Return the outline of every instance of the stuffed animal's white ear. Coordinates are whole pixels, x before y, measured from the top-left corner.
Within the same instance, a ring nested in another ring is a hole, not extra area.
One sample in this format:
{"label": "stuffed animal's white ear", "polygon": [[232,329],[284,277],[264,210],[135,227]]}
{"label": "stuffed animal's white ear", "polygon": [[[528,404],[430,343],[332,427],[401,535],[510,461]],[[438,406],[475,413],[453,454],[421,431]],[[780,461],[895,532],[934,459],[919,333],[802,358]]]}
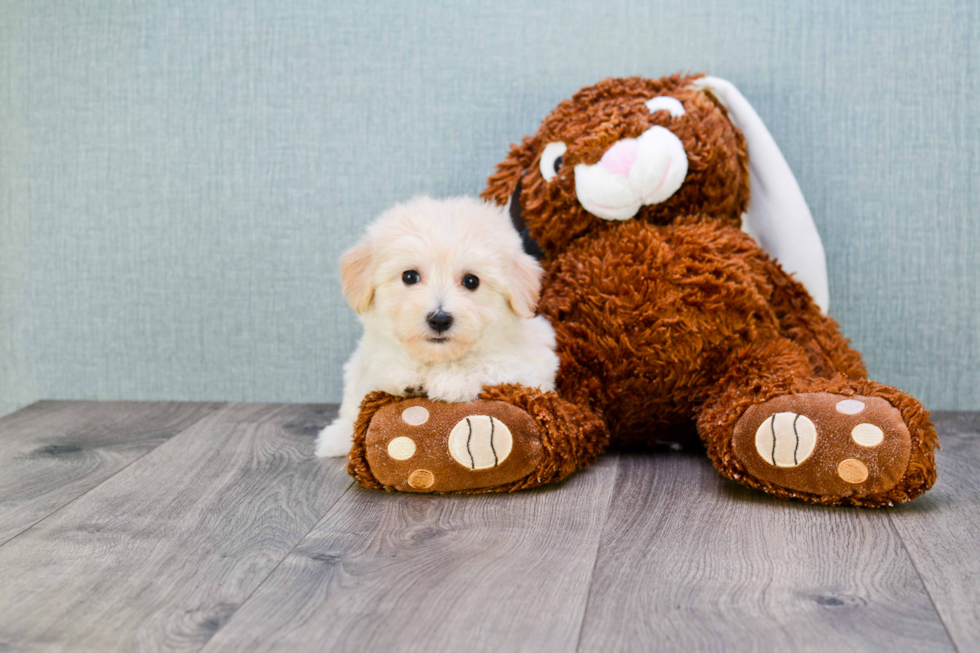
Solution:
{"label": "stuffed animal's white ear", "polygon": [[732,83],[716,77],[703,77],[693,83],[695,90],[709,90],[726,108],[732,121],[745,137],[749,156],[750,176],[750,201],[747,212],[743,217],[743,229],[752,236],[767,253],[776,258],[785,271],[791,274],[804,285],[823,312],[827,312],[829,305],[829,290],[824,249],[813,219],[796,179],[772,136],[754,109]]}

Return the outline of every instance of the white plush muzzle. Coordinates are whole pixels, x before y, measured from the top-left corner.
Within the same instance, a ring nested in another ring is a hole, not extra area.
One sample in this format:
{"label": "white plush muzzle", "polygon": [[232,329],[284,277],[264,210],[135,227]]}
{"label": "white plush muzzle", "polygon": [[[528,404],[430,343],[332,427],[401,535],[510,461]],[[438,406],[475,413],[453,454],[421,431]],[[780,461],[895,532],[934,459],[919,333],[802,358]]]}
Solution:
{"label": "white plush muzzle", "polygon": [[613,144],[595,165],[578,164],[574,167],[577,198],[587,211],[605,220],[626,220],[636,215],[641,206],[661,203],[673,195],[683,183],[688,169],[688,160],[682,142],[669,129],[655,125],[635,139],[622,139]]}

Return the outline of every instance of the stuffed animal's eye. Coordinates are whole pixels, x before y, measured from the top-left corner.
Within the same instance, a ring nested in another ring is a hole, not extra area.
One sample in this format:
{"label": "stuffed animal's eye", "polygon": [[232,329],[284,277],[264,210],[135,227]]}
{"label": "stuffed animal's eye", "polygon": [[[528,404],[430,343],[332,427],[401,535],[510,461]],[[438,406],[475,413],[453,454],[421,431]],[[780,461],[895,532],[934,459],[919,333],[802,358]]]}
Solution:
{"label": "stuffed animal's eye", "polygon": [[660,96],[647,101],[645,104],[651,114],[661,110],[667,110],[673,118],[682,116],[686,113],[681,102],[675,98],[667,96]]}
{"label": "stuffed animal's eye", "polygon": [[462,281],[462,285],[469,290],[473,291],[477,289],[480,283],[479,278],[472,274],[468,274],[463,277]]}
{"label": "stuffed animal's eye", "polygon": [[561,166],[563,159],[563,155],[567,150],[567,145],[561,141],[549,143],[543,150],[540,161],[540,171],[543,178],[547,181],[551,181],[557,174]]}
{"label": "stuffed animal's eye", "polygon": [[414,270],[408,270],[402,273],[402,280],[405,285],[414,285],[420,281],[420,276],[418,272]]}

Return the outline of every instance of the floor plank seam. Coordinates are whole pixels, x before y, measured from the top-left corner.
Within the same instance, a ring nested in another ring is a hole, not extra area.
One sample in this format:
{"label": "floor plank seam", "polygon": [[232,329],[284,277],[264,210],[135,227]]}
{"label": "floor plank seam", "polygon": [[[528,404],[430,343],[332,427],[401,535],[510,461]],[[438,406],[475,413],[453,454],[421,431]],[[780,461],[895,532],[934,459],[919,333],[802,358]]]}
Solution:
{"label": "floor plank seam", "polygon": [[926,581],[922,574],[914,557],[909,550],[900,530],[895,526],[894,519],[894,507],[887,509],[888,524],[897,536],[916,574],[919,579],[925,593],[928,598],[939,621],[943,626],[949,640],[955,650],[959,653],[960,649],[946,621],[943,617],[938,608]]}
{"label": "floor plank seam", "polygon": [[197,651],[203,651],[217,634],[233,620],[235,614],[245,606],[258,590],[262,587],[281,565],[306,539],[331,513],[343,497],[355,487],[355,483],[352,479],[348,486],[325,511],[323,515],[317,520],[306,533],[302,535],[290,549],[262,579],[256,586],[238,605],[219,628],[213,632]]}
{"label": "floor plank seam", "polygon": [[83,497],[95,490],[114,477],[159,448],[174,438],[197,425],[202,421],[211,416],[206,414],[183,429],[175,433],[170,437],[149,449],[144,453],[110,474],[99,482],[52,511],[35,522],[29,525],[22,530],[0,543],[1,548],[45,521],[56,515],[70,506]]}
{"label": "floor plank seam", "polygon": [[616,453],[615,457],[616,472],[613,478],[612,486],[605,509],[605,513],[602,522],[596,544],[592,567],[590,575],[586,600],[582,615],[575,647],[576,653],[580,650],[586,621],[593,593],[592,588],[599,559],[603,544],[603,538],[602,536],[605,531],[605,527],[609,520],[609,514],[615,495],[616,489],[622,468],[621,462],[622,460],[621,454]]}

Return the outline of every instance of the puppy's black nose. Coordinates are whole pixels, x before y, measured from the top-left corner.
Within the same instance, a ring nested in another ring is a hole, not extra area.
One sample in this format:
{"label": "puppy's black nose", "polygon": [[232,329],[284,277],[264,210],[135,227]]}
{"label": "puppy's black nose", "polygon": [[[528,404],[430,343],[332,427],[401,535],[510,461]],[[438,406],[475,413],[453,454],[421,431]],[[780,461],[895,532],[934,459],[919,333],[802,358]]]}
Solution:
{"label": "puppy's black nose", "polygon": [[427,316],[427,323],[436,333],[442,333],[449,329],[453,322],[453,317],[449,314],[439,309],[438,311],[431,313]]}

